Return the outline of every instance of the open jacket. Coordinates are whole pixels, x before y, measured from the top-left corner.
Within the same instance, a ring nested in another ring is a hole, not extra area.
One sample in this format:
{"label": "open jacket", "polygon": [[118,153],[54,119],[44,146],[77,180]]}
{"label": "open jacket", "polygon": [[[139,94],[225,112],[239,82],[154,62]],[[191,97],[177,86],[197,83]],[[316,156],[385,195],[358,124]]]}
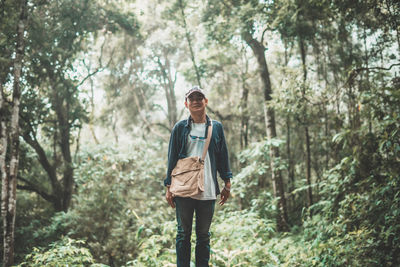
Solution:
{"label": "open jacket", "polygon": [[[216,189],[216,194],[220,194],[219,186],[217,180],[217,170],[223,180],[230,179],[232,178],[232,174],[229,163],[228,154],[223,128],[220,122],[212,120],[212,126],[213,128],[211,140],[208,148],[208,152],[211,165],[211,170]],[[164,181],[164,185],[166,186],[171,184],[171,174],[178,160],[187,157],[187,148],[188,136],[191,130],[191,115],[189,118],[176,123],[172,130],[169,144],[168,155],[168,164],[167,175]],[[208,127],[210,124],[210,118],[206,115],[206,130],[205,137],[208,133]]]}

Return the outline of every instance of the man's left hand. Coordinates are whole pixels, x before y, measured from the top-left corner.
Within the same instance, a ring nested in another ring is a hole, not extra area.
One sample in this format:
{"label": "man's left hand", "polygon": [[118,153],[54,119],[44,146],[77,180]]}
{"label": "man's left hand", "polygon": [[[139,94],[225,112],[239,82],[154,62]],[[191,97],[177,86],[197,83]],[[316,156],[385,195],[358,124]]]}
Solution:
{"label": "man's left hand", "polygon": [[[230,195],[230,189],[231,185],[230,182],[226,182],[224,187],[220,195],[221,195],[221,199],[219,203],[219,205],[223,206],[229,197]],[[228,190],[226,189],[227,187],[228,189]]]}

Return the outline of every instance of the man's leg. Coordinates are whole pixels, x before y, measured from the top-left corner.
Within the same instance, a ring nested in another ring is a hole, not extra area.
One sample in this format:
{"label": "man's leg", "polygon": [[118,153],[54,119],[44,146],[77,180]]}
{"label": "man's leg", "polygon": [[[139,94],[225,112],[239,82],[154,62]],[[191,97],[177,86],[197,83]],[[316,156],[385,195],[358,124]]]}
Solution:
{"label": "man's leg", "polygon": [[174,199],[176,206],[177,229],[176,244],[177,263],[177,267],[190,267],[191,242],[190,241],[191,237],[192,227],[194,208],[194,200],[190,198],[175,197]]}
{"label": "man's leg", "polygon": [[210,235],[211,235],[209,231],[214,211],[215,200],[196,200],[196,246],[195,251],[196,263],[196,267],[204,267],[209,266],[208,264],[210,257]]}

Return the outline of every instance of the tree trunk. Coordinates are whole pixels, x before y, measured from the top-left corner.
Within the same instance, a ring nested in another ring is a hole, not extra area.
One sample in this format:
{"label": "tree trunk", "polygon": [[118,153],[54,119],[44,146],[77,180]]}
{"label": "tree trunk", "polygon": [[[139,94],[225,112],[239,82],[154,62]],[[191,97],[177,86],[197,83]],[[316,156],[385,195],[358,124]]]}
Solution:
{"label": "tree trunk", "polygon": [[90,103],[91,109],[89,119],[89,128],[96,145],[99,145],[100,143],[97,137],[96,136],[94,129],[94,120],[95,114],[94,116],[95,111],[94,96],[94,82],[92,78],[90,76]]}
{"label": "tree trunk", "polygon": [[329,137],[329,119],[328,115],[327,104],[328,103],[325,99],[324,104],[325,102],[324,109],[324,114],[325,120],[324,124],[325,128],[325,135],[326,145],[325,162],[325,170],[328,170],[329,168],[330,150],[329,144],[328,140],[332,138]]}
{"label": "tree trunk", "polygon": [[[313,204],[313,200],[311,184],[311,159],[310,140],[308,124],[307,115],[307,105],[308,104],[304,103],[304,108],[303,112],[304,118],[303,124],[304,122],[304,129],[306,144],[306,179],[308,187],[307,192],[308,207],[309,207]],[[301,55],[303,72],[303,82],[302,97],[305,98],[305,96],[306,92],[305,92],[307,76],[306,58],[306,54],[304,40],[300,37],[299,43]]]}
{"label": "tree trunk", "polygon": [[[253,38],[249,32],[243,32],[242,37],[251,48],[257,60],[259,67],[259,73],[262,81],[264,92],[264,106],[267,138],[272,139],[277,137],[276,131],[275,114],[273,107],[268,106],[268,102],[272,99],[272,91],[269,73],[267,64],[264,52],[266,48],[260,42]],[[278,210],[277,223],[278,231],[287,231],[288,229],[286,199],[284,193],[284,185],[281,171],[275,166],[275,162],[279,157],[279,148],[275,146],[270,146],[270,164],[272,176],[272,181],[274,194],[278,201]]]}
{"label": "tree trunk", "polygon": [[[287,140],[286,145],[288,161],[288,174],[290,186],[289,187],[289,192],[293,192],[295,188],[293,161],[291,150],[291,126],[290,115],[287,115],[286,121],[287,133]],[[291,199],[292,203],[291,204],[293,205],[295,201],[295,197],[294,194],[291,194]]]}
{"label": "tree trunk", "polygon": [[162,86],[164,89],[167,101],[168,114],[167,115],[169,123],[169,129],[172,129],[175,124],[176,124],[177,120],[177,108],[175,92],[176,74],[173,80],[172,77],[170,63],[168,58],[166,54],[164,56],[165,60],[165,64],[162,63],[160,57],[157,58],[157,63],[160,69],[162,80]]}
{"label": "tree trunk", "polygon": [[57,79],[53,72],[49,72],[50,80],[54,82],[52,84],[53,96],[52,105],[54,109],[56,114],[59,127],[60,137],[60,142],[61,152],[63,159],[63,171],[61,196],[56,196],[57,198],[61,197],[62,202],[61,205],[61,210],[66,212],[69,207],[72,195],[74,181],[73,178],[73,169],[71,152],[70,145],[70,134],[71,126],[69,120],[69,114],[70,110],[68,96],[60,95],[55,82]]}
{"label": "tree trunk", "polygon": [[[1,154],[2,192],[2,203],[1,208],[3,220],[3,229],[4,233],[3,240],[3,266],[7,267],[13,265],[14,261],[14,233],[16,209],[16,189],[19,158],[19,111],[21,91],[20,84],[24,52],[24,34],[26,19],[26,1],[20,1],[20,14],[17,31],[16,52],[14,63],[14,79],[13,90],[12,109],[9,135],[10,133],[10,155],[9,170],[5,165],[6,161],[7,143],[7,135],[6,124],[3,120],[1,123],[1,136],[3,147]],[[1,108],[4,108],[4,100],[1,96]]]}
{"label": "tree trunk", "polygon": [[8,220],[7,221],[8,206],[7,204],[8,200],[8,190],[9,178],[8,171],[6,167],[6,157],[8,145],[7,127],[6,116],[6,111],[5,102],[2,84],[0,84],[1,88],[0,97],[0,120],[1,118],[0,125],[0,138],[1,142],[0,147],[0,171],[2,183],[1,213],[3,218],[3,228],[4,234],[3,232],[4,237],[3,244],[3,264],[6,265],[9,261],[10,249],[6,239],[8,226],[7,228]]}
{"label": "tree trunk", "polygon": [[[363,32],[364,49],[365,57],[365,64],[367,69],[366,72],[366,79],[367,81],[365,90],[366,89],[370,94],[370,83],[369,72],[370,74],[369,65],[369,56],[367,44],[367,37],[366,28],[364,25]],[[369,133],[373,132],[372,131],[372,118],[371,109],[368,105],[367,107],[368,119],[368,125]],[[364,88],[361,89],[364,90]]]}
{"label": "tree trunk", "polygon": [[185,12],[184,13],[184,8],[182,0],[178,0],[182,18],[183,25],[184,27],[186,40],[187,40],[190,52],[191,60],[192,61],[196,76],[197,80],[199,86],[202,87],[201,82],[201,78],[199,70],[195,60],[195,57],[191,40],[190,33],[187,26]]}
{"label": "tree trunk", "polygon": [[[291,116],[290,112],[289,112],[286,117],[286,146],[288,165],[288,178],[290,196],[291,196],[292,207],[294,207],[295,199],[295,195],[291,193],[293,192],[295,188],[294,171],[294,164],[291,149]],[[285,55],[285,66],[288,66],[289,59],[288,50],[288,44],[286,39],[284,39]],[[286,76],[286,72],[284,69],[284,76]]]}
{"label": "tree trunk", "polygon": [[112,120],[111,118],[112,124],[112,128],[111,126],[113,135],[114,136],[115,144],[118,145],[119,141],[119,137],[117,129],[118,118],[117,113],[114,109],[112,112]]}
{"label": "tree trunk", "polygon": [[[73,189],[73,170],[71,153],[70,146],[70,128],[68,116],[69,111],[68,100],[64,108],[62,105],[63,99],[59,99],[55,103],[59,103],[56,108],[56,113],[60,124],[61,144],[61,149],[64,162],[63,181],[63,195],[62,210],[66,212],[69,207]],[[57,93],[55,94],[59,97]]]}
{"label": "tree trunk", "polygon": [[248,145],[248,126],[249,120],[248,109],[248,105],[247,105],[249,90],[245,84],[245,82],[243,82],[243,86],[241,102],[240,106],[241,108],[241,126],[240,139],[240,143],[241,149],[246,148]]}

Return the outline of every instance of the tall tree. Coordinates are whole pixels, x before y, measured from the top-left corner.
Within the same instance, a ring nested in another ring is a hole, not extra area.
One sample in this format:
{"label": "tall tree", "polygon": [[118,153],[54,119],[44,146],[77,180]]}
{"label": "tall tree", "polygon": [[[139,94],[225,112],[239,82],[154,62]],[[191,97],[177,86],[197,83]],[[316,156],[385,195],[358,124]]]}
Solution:
{"label": "tall tree", "polygon": [[[274,107],[268,103],[272,100],[272,89],[267,61],[265,55],[266,48],[263,41],[263,36],[258,40],[255,36],[256,23],[263,23],[257,20],[262,14],[265,6],[257,1],[248,1],[245,3],[241,1],[208,1],[207,9],[205,12],[204,20],[207,24],[208,31],[211,37],[217,40],[225,41],[229,40],[238,33],[241,38],[251,49],[258,64],[258,73],[262,83],[262,89],[264,96],[264,105],[266,132],[268,139],[273,139],[277,137]],[[275,166],[277,160],[280,156],[279,147],[270,145],[270,164],[273,188],[274,194],[278,201],[278,207],[277,226],[279,231],[284,231],[288,230],[287,208],[282,174],[280,169]],[[239,31],[232,30],[228,32],[227,25],[234,25],[239,28]],[[222,16],[224,20],[219,20]]]}
{"label": "tall tree", "polygon": [[172,68],[170,59],[169,58],[169,53],[168,51],[172,49],[167,47],[162,47],[160,52],[160,54],[155,53],[156,60],[157,66],[158,64],[157,76],[160,81],[161,85],[164,89],[165,94],[167,101],[167,115],[169,123],[168,126],[169,129],[172,129],[178,119],[177,105],[175,91],[175,87],[177,79],[177,71],[173,72],[173,68]]}
{"label": "tall tree", "polygon": [[[137,25],[132,14],[121,15],[120,11],[111,5],[102,7],[98,2],[90,1],[59,1],[57,2],[42,3],[32,8],[31,21],[33,26],[29,28],[28,34],[29,44],[27,48],[28,61],[26,79],[29,85],[24,95],[20,124],[22,128],[21,135],[26,143],[35,151],[39,162],[46,174],[35,177],[26,177],[21,174],[17,177],[20,182],[18,188],[35,192],[48,201],[52,203],[56,211],[67,211],[70,205],[74,186],[74,172],[72,152],[72,145],[75,140],[74,135],[87,118],[85,108],[80,97],[81,96],[80,85],[86,80],[97,72],[96,70],[82,78],[71,74],[77,71],[74,61],[78,59],[82,52],[86,50],[88,39],[95,37],[102,28],[106,31],[115,32],[121,29],[132,33],[137,31]],[[39,137],[38,132],[47,137],[47,140]]]}
{"label": "tall tree", "polygon": [[199,68],[196,62],[196,58],[194,52],[193,43],[191,33],[189,29],[187,24],[186,17],[185,9],[187,5],[187,4],[186,0],[177,0],[177,1],[172,8],[173,9],[177,9],[177,10],[180,14],[178,20],[184,29],[185,33],[185,38],[188,44],[188,46],[190,53],[191,60],[195,71],[197,82],[200,87],[202,87],[201,79],[201,75],[199,69]]}
{"label": "tall tree", "polygon": [[[23,60],[25,47],[24,36],[26,24],[27,13],[27,0],[22,0],[17,2],[17,6],[19,10],[19,18],[17,22],[17,28],[15,54],[13,69],[13,77],[12,100],[10,104],[11,108],[11,113],[7,117],[6,110],[6,96],[1,83],[0,88],[0,109],[1,113],[0,132],[0,169],[2,185],[1,212],[3,220],[3,266],[11,266],[14,262],[14,239],[16,208],[16,191],[19,156],[19,120],[21,89],[21,80],[23,65]],[[9,151],[9,155],[7,157],[7,151]]]}
{"label": "tall tree", "polygon": [[[313,197],[311,167],[312,163],[311,140],[311,135],[310,131],[311,125],[309,107],[310,101],[307,94],[308,82],[309,77],[308,70],[313,63],[310,58],[307,62],[310,51],[310,44],[316,44],[317,25],[322,25],[321,21],[326,20],[330,13],[325,3],[316,3],[312,1],[302,0],[287,0],[281,1],[275,5],[271,13],[273,18],[272,28],[277,31],[285,42],[289,41],[297,44],[298,52],[300,56],[302,75],[302,82],[300,85],[301,97],[302,101],[301,110],[297,116],[302,125],[304,132],[303,136],[305,149],[305,172],[307,187],[307,206],[311,207],[313,203]],[[320,63],[318,59],[318,52],[316,63],[318,71]]]}
{"label": "tall tree", "polygon": [[[277,138],[275,115],[275,111],[273,107],[267,103],[272,100],[272,89],[268,67],[265,55],[265,47],[262,42],[255,39],[249,31],[242,32],[242,37],[251,48],[256,58],[259,65],[259,74],[262,81],[264,96],[264,106],[266,126],[266,131],[268,139],[272,139]],[[275,197],[278,198],[278,203],[279,213],[277,219],[278,230],[283,231],[289,230],[288,229],[287,208],[282,174],[280,169],[275,166],[276,161],[280,156],[279,146],[270,145],[270,164],[272,179],[273,189]]]}

